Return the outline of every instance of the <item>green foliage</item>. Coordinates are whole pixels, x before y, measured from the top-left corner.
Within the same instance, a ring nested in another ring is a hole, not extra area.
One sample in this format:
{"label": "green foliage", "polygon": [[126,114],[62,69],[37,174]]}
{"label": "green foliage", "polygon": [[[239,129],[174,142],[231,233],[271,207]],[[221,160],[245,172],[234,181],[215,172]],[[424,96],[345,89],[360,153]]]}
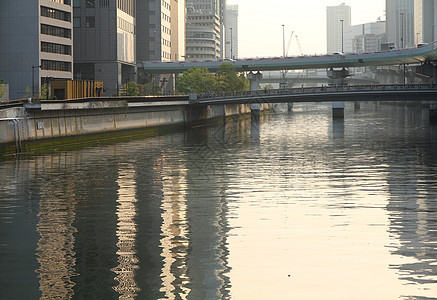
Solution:
{"label": "green foliage", "polygon": [[48,97],[48,84],[43,84],[41,87],[41,91],[39,95],[39,99],[47,99]]}
{"label": "green foliage", "polygon": [[28,85],[25,90],[25,97],[27,98],[31,98],[32,96],[32,91],[30,87]]}
{"label": "green foliage", "polygon": [[266,84],[264,87],[265,90],[273,90],[274,88],[274,86],[273,85],[269,83],[270,84]]}
{"label": "green foliage", "polygon": [[149,83],[144,84],[142,88],[142,94],[145,95],[161,95],[162,93],[162,89],[161,87],[156,85],[152,82],[147,82]]}
{"label": "green foliage", "polygon": [[213,92],[223,92],[244,91],[249,89],[250,84],[243,74],[238,73],[233,65],[229,63],[223,63],[217,70],[216,74],[209,72],[207,68],[192,68],[176,78],[176,87],[177,91],[187,94],[190,93],[197,93],[197,94]]}
{"label": "green foliage", "polygon": [[129,96],[139,96],[141,93],[143,89],[142,85],[136,83],[132,81],[123,85],[123,89],[127,90],[126,91],[126,95]]}
{"label": "green foliage", "polygon": [[187,94],[190,93],[199,93],[197,94],[206,93],[215,90],[216,82],[214,74],[210,73],[207,68],[197,68],[195,67],[186,71],[181,75],[177,77],[176,82],[176,88],[179,92]]}

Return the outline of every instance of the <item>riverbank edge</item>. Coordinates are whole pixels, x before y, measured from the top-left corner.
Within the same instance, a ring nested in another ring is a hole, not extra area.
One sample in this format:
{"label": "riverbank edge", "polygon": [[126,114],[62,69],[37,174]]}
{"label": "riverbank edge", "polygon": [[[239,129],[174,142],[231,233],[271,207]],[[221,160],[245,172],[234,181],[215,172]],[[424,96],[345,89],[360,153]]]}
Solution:
{"label": "riverbank edge", "polygon": [[[73,111],[69,110],[40,110],[20,108],[3,116],[0,120],[0,129],[3,133],[0,136],[0,157],[15,156],[20,153],[32,153],[86,146],[129,139],[150,137],[178,132],[194,127],[215,125],[224,123],[236,119],[249,118],[251,114],[250,104],[226,105],[211,105],[194,107],[187,105],[176,104],[172,106],[136,107],[128,108],[124,105],[118,110],[112,106],[109,111],[101,108],[92,110]],[[92,127],[102,127],[100,123],[109,118],[114,125],[113,129],[106,127],[100,130]],[[98,124],[85,130],[82,121],[88,117]],[[269,104],[261,106],[261,114],[271,112],[272,108]],[[148,126],[144,121],[149,115],[153,121]],[[44,130],[50,133],[42,136],[37,134]],[[138,116],[144,117],[142,124],[138,123]],[[72,130],[68,133],[67,126],[68,121]],[[65,130],[62,134],[63,128],[65,122]],[[52,134],[59,130],[59,134]],[[23,136],[19,137],[20,132]],[[6,138],[10,140],[5,142]],[[194,109],[195,113],[191,113]]]}

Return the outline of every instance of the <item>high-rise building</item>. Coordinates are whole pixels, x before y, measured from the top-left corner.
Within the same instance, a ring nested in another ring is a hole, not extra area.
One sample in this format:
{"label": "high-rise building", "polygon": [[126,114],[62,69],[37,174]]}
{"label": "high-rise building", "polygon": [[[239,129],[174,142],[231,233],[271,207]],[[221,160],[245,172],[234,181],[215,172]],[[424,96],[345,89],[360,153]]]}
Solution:
{"label": "high-rise building", "polygon": [[414,26],[414,0],[386,0],[386,24],[387,42],[392,43],[399,48],[406,48],[415,46]]}
{"label": "high-rise building", "polygon": [[186,15],[185,0],[172,0],[171,9],[171,60],[185,60],[186,42],[185,33],[186,19]]}
{"label": "high-rise building", "polygon": [[116,95],[120,87],[125,83],[136,80],[136,46],[135,41],[136,11],[135,0],[73,0],[74,52],[74,79],[103,81],[104,87],[104,95]]}
{"label": "high-rise building", "polygon": [[137,61],[161,61],[180,60],[185,57],[185,0],[164,0],[160,1],[136,0],[137,10],[136,36],[137,46]]}
{"label": "high-rise building", "polygon": [[238,4],[226,4],[225,21],[225,40],[226,38],[225,46],[226,44],[225,51],[225,57],[233,59],[238,57]]}
{"label": "high-rise building", "polygon": [[48,83],[55,79],[72,79],[73,50],[72,27],[72,9],[70,0],[0,0],[0,78],[10,85],[10,99],[16,99],[30,96],[39,92],[43,84]]}
{"label": "high-rise building", "polygon": [[433,41],[437,40],[437,0],[414,0],[415,25],[414,23],[415,32],[416,36],[415,37],[416,44],[433,42]]}
{"label": "high-rise building", "polygon": [[327,53],[331,53],[340,52],[344,51],[344,33],[345,29],[351,25],[351,7],[343,3],[338,6],[328,6],[327,9]]}
{"label": "high-rise building", "polygon": [[187,15],[186,38],[186,55],[189,60],[202,59],[216,59],[223,58],[224,54],[224,28],[225,0],[186,0]]}

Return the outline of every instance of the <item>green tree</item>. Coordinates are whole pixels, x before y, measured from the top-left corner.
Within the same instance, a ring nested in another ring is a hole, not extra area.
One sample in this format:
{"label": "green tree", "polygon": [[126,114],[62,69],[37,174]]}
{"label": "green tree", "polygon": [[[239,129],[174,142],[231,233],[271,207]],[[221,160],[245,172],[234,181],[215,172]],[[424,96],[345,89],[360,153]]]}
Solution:
{"label": "green tree", "polygon": [[176,78],[176,89],[182,93],[193,93],[224,92],[243,91],[249,89],[250,84],[243,74],[238,73],[233,65],[229,63],[223,63],[217,70],[216,74],[209,72],[207,68],[192,68]]}
{"label": "green tree", "polygon": [[198,94],[211,92],[216,90],[217,81],[214,74],[210,73],[207,68],[197,68],[195,67],[186,71],[181,75],[178,76],[176,80],[176,88],[179,92],[188,94],[189,93],[196,93]]}
{"label": "green tree", "polygon": [[243,73],[239,74],[236,70],[235,66],[230,63],[224,63],[217,69],[216,75],[218,78],[218,92],[231,92],[236,91],[241,92],[249,89],[250,83],[245,77]]}

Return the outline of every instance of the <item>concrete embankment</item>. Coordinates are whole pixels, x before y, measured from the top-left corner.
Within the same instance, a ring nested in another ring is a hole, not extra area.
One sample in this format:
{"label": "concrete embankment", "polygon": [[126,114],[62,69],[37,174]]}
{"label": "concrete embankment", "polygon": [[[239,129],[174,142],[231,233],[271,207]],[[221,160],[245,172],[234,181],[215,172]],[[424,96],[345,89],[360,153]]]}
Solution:
{"label": "concrete embankment", "polygon": [[[42,101],[38,103],[24,103],[20,106],[0,109],[0,154],[17,153],[45,147],[55,147],[59,145],[92,142],[108,139],[117,139],[137,135],[141,136],[152,135],[179,129],[183,127],[194,126],[211,122],[223,122],[229,117],[247,114],[251,113],[250,104],[205,105],[191,104],[187,96],[170,96],[166,97],[104,98],[80,99],[61,101]],[[269,104],[262,104],[261,110],[271,109]]]}

